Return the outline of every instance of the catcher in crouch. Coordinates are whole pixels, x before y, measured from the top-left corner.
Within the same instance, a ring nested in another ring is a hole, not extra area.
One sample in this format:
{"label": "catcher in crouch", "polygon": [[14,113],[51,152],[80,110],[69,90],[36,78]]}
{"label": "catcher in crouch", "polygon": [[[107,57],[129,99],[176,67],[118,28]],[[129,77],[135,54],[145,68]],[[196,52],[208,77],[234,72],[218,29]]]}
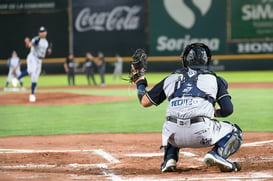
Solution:
{"label": "catcher in crouch", "polygon": [[[178,69],[158,83],[149,91],[145,90],[148,84],[145,77],[146,63],[147,56],[142,49],[137,49],[132,58],[130,77],[130,81],[136,84],[139,100],[143,107],[147,107],[160,104],[167,99],[169,103],[167,107],[165,121],[162,131],[162,146],[164,149],[164,159],[161,168],[161,172],[175,171],[179,156],[179,150],[182,148],[197,148],[215,146],[204,156],[204,162],[209,166],[217,166],[223,172],[239,171],[242,167],[236,162],[231,162],[226,159],[238,150],[242,142],[242,131],[238,125],[227,122],[216,121],[213,117],[226,117],[233,113],[233,105],[231,101],[231,97],[228,92],[228,84],[222,77],[218,76],[213,72],[209,70],[209,66],[211,58],[211,51],[205,44],[199,43],[194,43],[189,45],[183,50],[182,57],[183,68]],[[215,108],[217,103],[219,107]]]}

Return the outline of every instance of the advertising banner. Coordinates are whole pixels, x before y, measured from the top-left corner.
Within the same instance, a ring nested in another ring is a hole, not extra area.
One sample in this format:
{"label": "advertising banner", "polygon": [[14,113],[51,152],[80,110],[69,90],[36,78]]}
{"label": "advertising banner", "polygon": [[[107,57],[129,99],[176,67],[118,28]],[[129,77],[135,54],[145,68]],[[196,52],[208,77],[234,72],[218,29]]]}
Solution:
{"label": "advertising banner", "polygon": [[0,12],[2,13],[7,11],[8,12],[28,11],[32,11],[51,10],[62,10],[66,8],[67,6],[67,0],[57,0],[59,1],[53,0],[0,0]]}
{"label": "advertising banner", "polygon": [[273,53],[273,0],[250,0],[246,1],[242,0],[228,0],[228,25],[227,29],[228,33],[228,53],[243,54],[258,54],[262,53],[265,54],[269,53]]}
{"label": "advertising banner", "polygon": [[74,52],[76,56],[82,56],[88,51],[95,54],[99,51],[101,51],[107,56],[113,56],[117,53],[121,54],[122,56],[131,55],[133,50],[137,48],[145,48],[145,0],[88,0],[90,1],[82,0],[73,0],[72,2],[73,20]]}
{"label": "advertising banner", "polygon": [[230,25],[229,30],[230,40],[241,39],[256,39],[264,40],[270,37],[273,41],[273,1],[269,0],[250,0],[246,1],[240,0],[229,0],[229,5],[228,12]]}
{"label": "advertising banner", "polygon": [[226,1],[222,0],[202,0],[198,1],[168,0],[150,0],[150,15],[149,19],[150,25],[149,30],[150,54],[154,56],[160,56],[177,55],[181,54],[181,50],[188,44],[194,42],[201,42],[205,43],[210,47],[214,54],[224,54],[226,47]]}

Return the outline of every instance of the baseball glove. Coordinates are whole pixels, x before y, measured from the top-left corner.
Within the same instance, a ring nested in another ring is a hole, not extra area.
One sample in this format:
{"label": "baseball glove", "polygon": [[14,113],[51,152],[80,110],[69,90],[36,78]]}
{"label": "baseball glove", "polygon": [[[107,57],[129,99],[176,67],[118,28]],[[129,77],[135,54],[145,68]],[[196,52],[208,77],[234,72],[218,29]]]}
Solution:
{"label": "baseball glove", "polygon": [[147,69],[147,55],[143,49],[137,49],[133,55],[132,58],[131,64],[131,68],[129,74],[130,81],[131,83],[134,82],[134,83],[142,76],[144,76],[144,74]]}

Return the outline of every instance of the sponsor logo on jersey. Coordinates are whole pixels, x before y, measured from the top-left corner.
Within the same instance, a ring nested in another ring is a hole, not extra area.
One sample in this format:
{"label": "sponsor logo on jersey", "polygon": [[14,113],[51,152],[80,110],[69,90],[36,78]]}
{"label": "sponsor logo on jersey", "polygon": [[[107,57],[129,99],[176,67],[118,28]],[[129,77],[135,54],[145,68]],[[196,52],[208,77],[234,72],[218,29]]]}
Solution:
{"label": "sponsor logo on jersey", "polygon": [[187,99],[183,99],[175,100],[171,101],[170,103],[172,107],[181,106],[190,106],[194,104],[198,103],[198,100],[194,100],[191,98],[185,98]]}

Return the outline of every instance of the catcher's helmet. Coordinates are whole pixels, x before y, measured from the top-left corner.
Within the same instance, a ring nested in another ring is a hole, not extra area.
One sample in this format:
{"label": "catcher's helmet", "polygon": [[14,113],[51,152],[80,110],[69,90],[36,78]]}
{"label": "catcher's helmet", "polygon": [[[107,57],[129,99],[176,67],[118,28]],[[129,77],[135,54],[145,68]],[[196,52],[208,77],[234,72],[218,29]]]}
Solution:
{"label": "catcher's helmet", "polygon": [[193,69],[207,69],[210,63],[211,57],[211,52],[209,48],[205,44],[201,43],[194,43],[187,46],[186,47],[183,52],[181,56],[184,67],[189,67]]}

